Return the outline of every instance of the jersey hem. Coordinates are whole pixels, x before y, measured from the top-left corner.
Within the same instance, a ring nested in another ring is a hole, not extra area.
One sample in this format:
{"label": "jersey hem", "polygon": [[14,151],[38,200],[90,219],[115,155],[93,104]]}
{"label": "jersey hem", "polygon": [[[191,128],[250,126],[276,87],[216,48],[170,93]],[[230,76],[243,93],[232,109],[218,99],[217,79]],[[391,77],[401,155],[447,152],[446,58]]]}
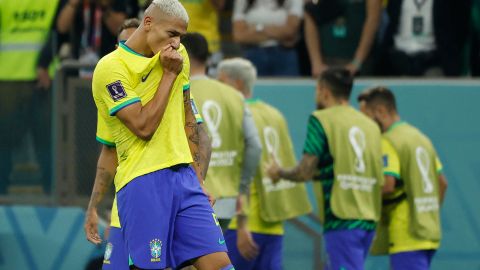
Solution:
{"label": "jersey hem", "polygon": [[440,244],[432,243],[425,243],[421,244],[420,246],[420,244],[416,247],[411,247],[413,246],[407,247],[401,247],[389,250],[389,254],[394,254],[398,253],[414,251],[423,250],[436,250],[439,248]]}
{"label": "jersey hem", "polygon": [[126,181],[122,181],[118,187],[116,181],[115,182],[115,188],[116,192],[118,192],[125,186],[130,182],[143,175],[157,171],[171,167],[175,165],[182,164],[190,164],[194,161],[190,158],[191,159],[185,158],[180,158],[182,159],[171,160],[173,161],[166,162],[162,164],[144,169],[129,177]]}

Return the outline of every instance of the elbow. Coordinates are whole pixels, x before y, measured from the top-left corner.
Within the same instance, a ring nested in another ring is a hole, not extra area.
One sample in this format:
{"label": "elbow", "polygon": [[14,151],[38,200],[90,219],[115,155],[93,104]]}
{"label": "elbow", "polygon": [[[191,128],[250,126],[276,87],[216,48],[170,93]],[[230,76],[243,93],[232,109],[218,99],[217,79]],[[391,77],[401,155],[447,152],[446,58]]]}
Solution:
{"label": "elbow", "polygon": [[136,135],[142,140],[146,141],[150,141],[152,139],[153,135],[153,133],[146,131],[139,131]]}
{"label": "elbow", "polygon": [[146,126],[141,126],[143,127],[140,127],[134,132],[136,136],[142,140],[146,141],[150,141],[152,138],[156,130],[150,129]]}

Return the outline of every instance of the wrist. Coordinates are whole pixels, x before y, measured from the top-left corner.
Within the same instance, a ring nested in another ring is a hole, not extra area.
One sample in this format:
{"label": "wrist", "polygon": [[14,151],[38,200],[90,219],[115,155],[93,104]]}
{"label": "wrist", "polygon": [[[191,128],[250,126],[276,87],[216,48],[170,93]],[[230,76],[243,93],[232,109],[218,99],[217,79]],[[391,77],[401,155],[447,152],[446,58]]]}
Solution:
{"label": "wrist", "polygon": [[86,211],[88,213],[97,213],[97,207],[89,206]]}
{"label": "wrist", "polygon": [[175,71],[165,70],[164,71],[162,78],[168,79],[168,80],[172,81],[172,82],[176,80],[176,78],[178,75]]}

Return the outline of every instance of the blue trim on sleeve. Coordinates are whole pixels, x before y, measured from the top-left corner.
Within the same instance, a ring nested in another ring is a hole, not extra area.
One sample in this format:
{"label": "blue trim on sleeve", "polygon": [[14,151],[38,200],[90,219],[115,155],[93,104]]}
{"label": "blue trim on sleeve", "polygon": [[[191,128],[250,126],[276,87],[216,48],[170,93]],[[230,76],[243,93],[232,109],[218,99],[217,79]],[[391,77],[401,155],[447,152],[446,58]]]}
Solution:
{"label": "blue trim on sleeve", "polygon": [[109,113],[111,115],[109,116],[114,116],[118,111],[130,105],[141,101],[140,100],[138,97],[135,97],[120,104],[111,109]]}

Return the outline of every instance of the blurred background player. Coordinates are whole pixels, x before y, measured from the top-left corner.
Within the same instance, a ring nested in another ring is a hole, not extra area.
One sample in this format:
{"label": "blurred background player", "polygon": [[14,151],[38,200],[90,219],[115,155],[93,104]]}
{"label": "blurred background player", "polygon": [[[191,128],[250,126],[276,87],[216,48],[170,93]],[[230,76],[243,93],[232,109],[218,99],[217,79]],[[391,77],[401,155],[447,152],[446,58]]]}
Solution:
{"label": "blurred background player", "polygon": [[383,183],[382,167],[381,136],[378,126],[370,119],[349,106],[348,101],[352,90],[353,78],[348,70],[335,68],[326,70],[318,80],[316,95],[317,111],[313,112],[309,120],[303,158],[297,166],[290,169],[282,169],[274,160],[268,170],[268,174],[274,182],[281,178],[299,182],[307,181],[311,179],[317,180],[314,187],[319,205],[320,218],[323,223],[324,235],[326,246],[328,269],[364,269],[364,265],[374,234],[376,223],[380,217],[381,199],[381,187]]}
{"label": "blurred background player", "polygon": [[[206,76],[207,69],[206,65],[209,54],[207,39],[198,33],[188,33],[181,39],[186,48],[191,60],[191,90],[195,97],[199,108],[202,114],[212,140],[212,155],[205,185],[216,201],[214,209],[222,228],[226,228],[231,218],[236,215],[241,216],[240,220],[246,219],[246,205],[248,201],[249,187],[259,163],[261,155],[261,144],[255,124],[242,96],[229,86]],[[242,240],[248,241],[251,237],[246,227],[242,226],[245,230]]]}
{"label": "blurred background player", "polygon": [[[180,36],[186,33],[188,21],[188,15],[181,4],[174,0],[154,1],[146,11],[142,24],[125,43],[121,43],[119,49],[101,59],[95,70],[93,78],[93,93],[97,107],[112,132],[116,147],[119,164],[115,178],[119,216],[122,223],[122,229],[133,268],[154,268],[179,267],[193,263],[198,269],[231,269],[222,234],[203,188],[198,164],[204,161],[198,151],[198,134],[188,134],[185,130],[197,128],[191,107],[188,74],[189,64],[185,49],[180,44]],[[196,173],[188,164],[193,162]]]}
{"label": "blurred background player", "polygon": [[[98,206],[104,197],[113,181],[118,163],[117,154],[111,133],[108,128],[102,116],[98,115],[97,124],[97,133],[96,140],[102,144],[101,152],[98,159],[96,176],[93,189],[88,208],[86,212],[86,218],[84,226],[87,239],[94,244],[100,244],[102,240],[98,232]],[[126,249],[125,242],[121,230],[116,201],[115,197],[112,207],[110,221],[110,228],[108,237],[108,241],[103,259],[103,269],[112,269],[116,270],[129,269],[128,253]],[[125,21],[120,28],[118,38],[118,42],[125,42],[140,25],[140,20],[133,18]],[[200,146],[202,146],[202,151],[210,152],[210,143],[207,134],[202,126],[203,120],[199,114],[195,114],[199,128]],[[191,101],[193,107],[196,107],[193,98]]]}
{"label": "blurred background player", "polygon": [[[413,269],[424,270],[430,269],[431,260],[439,246],[441,237],[440,214],[440,206],[443,201],[447,186],[447,181],[442,172],[442,165],[430,140],[416,128],[401,120],[398,113],[394,95],[388,88],[378,87],[367,91],[361,95],[361,106],[363,111],[378,123],[384,133],[383,137],[390,142],[398,155],[400,163],[400,175],[396,177],[395,191],[386,198],[394,202],[394,206],[388,213],[388,248],[385,252],[389,252],[392,269],[397,270]],[[381,241],[386,239],[377,239]]]}
{"label": "blurred background player", "polygon": [[[283,181],[274,185],[265,173],[265,166],[272,156],[281,164],[285,166],[292,166],[296,164],[292,143],[288,131],[288,126],[283,116],[278,110],[258,99],[253,99],[253,89],[256,79],[256,70],[252,63],[246,59],[235,58],[221,61],[218,67],[219,79],[237,89],[246,99],[247,104],[251,111],[262,142],[262,158],[250,190],[250,197],[248,227],[252,233],[253,241],[258,249],[257,253],[245,248],[239,238],[239,228],[235,219],[230,224],[229,229],[225,235],[231,260],[236,269],[249,270],[249,269],[268,270],[282,269],[283,236],[284,232],[283,222],[288,219],[296,217],[310,212],[311,208],[304,185]],[[283,202],[291,202],[287,204]]]}

